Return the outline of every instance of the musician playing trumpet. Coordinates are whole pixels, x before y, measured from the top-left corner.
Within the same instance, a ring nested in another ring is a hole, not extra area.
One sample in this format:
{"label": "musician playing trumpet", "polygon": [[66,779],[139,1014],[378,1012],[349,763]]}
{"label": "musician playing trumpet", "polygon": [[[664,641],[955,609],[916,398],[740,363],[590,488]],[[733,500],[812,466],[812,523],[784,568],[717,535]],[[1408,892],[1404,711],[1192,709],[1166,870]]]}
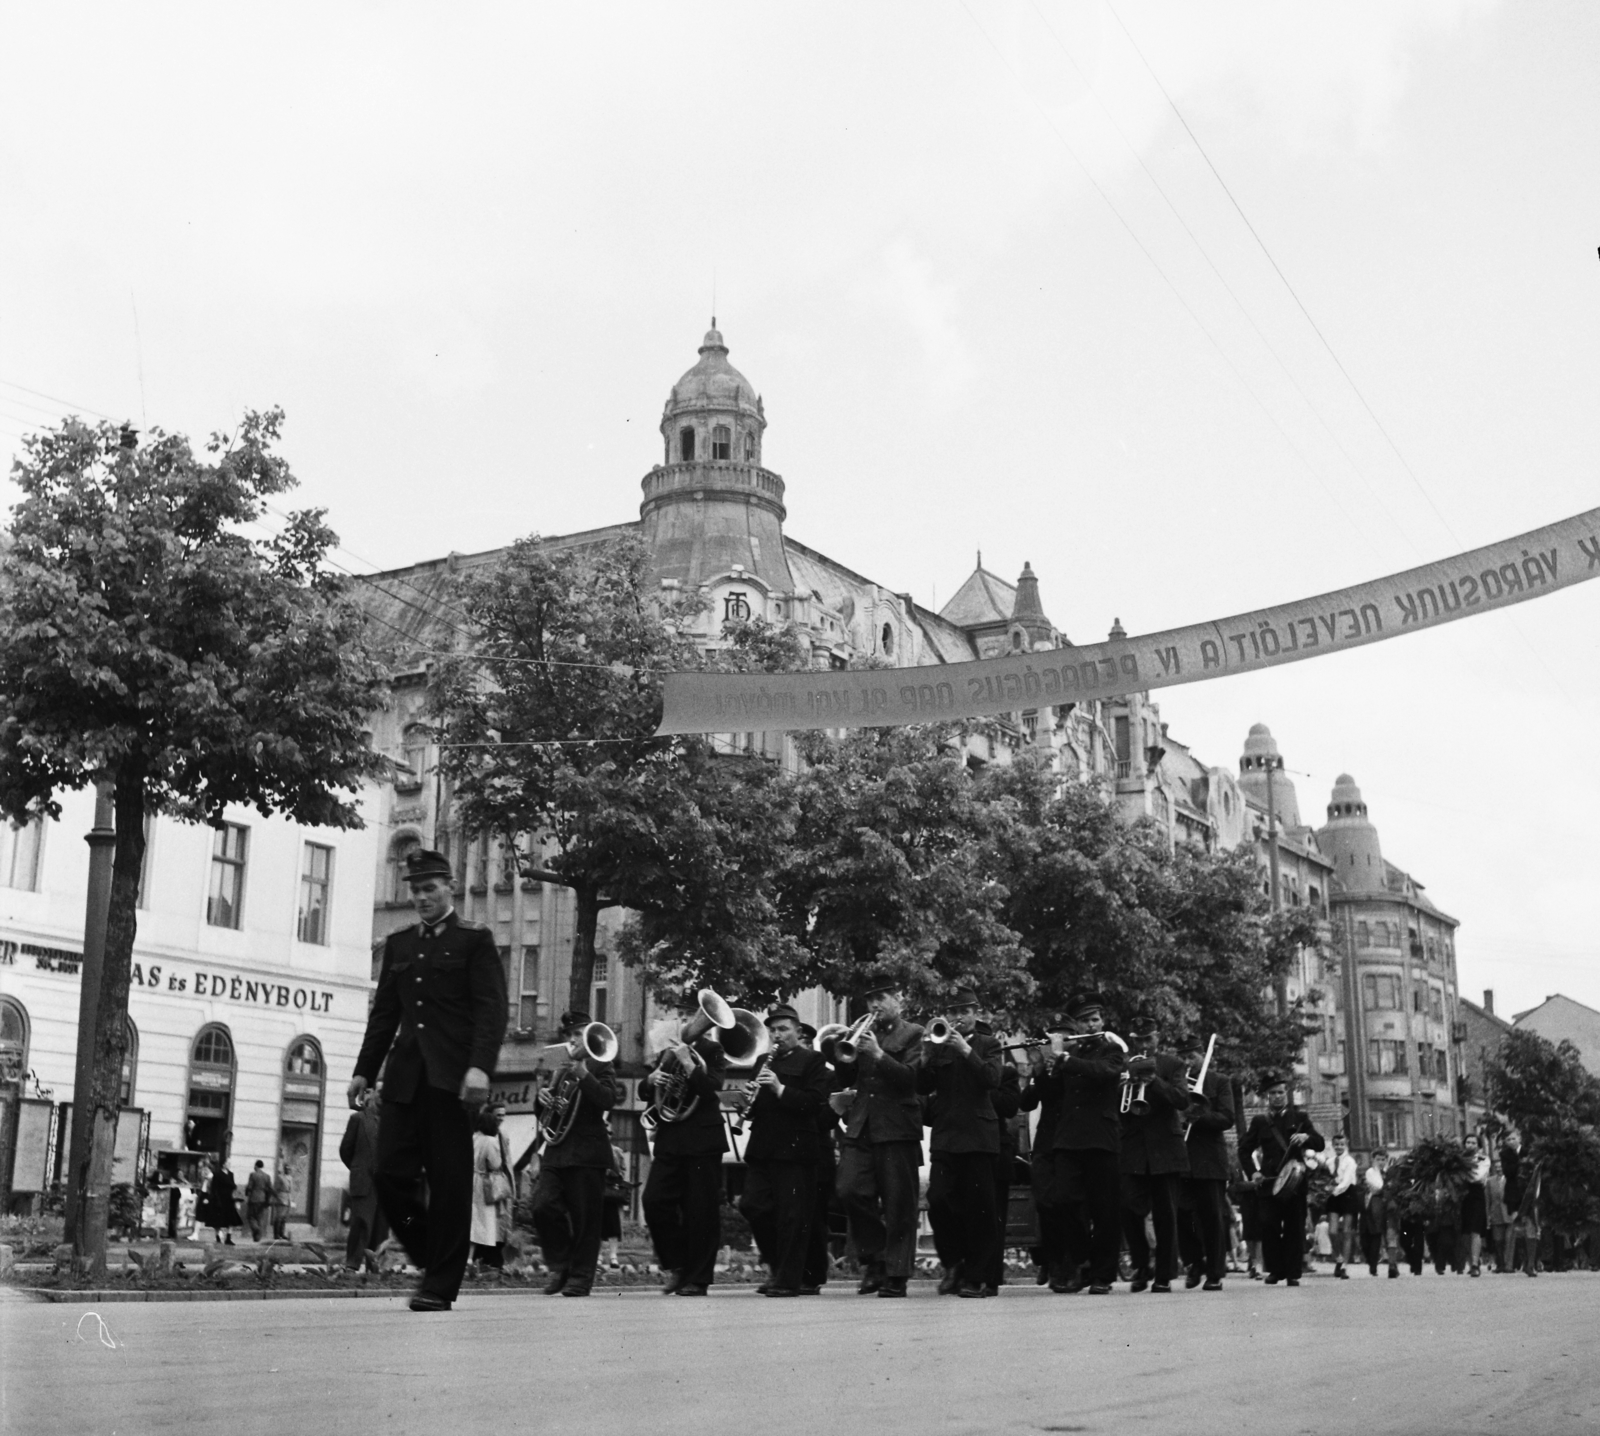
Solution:
{"label": "musician playing trumpet", "polygon": [[[566,1045],[561,1065],[541,1095],[547,1137],[538,1178],[530,1202],[533,1220],[550,1275],[544,1294],[586,1298],[592,1292],[602,1239],[604,1178],[614,1162],[605,1117],[621,1097],[611,1063],[591,1060],[584,1039],[590,1020],[588,1013],[568,1012],[562,1018],[559,1031]],[[565,1107],[564,1133],[552,1120],[560,1104],[576,1104],[575,1108]]]}
{"label": "musician playing trumpet", "polygon": [[[1159,1025],[1154,1017],[1143,1013],[1132,1022],[1129,1040],[1137,1055],[1129,1062],[1129,1082],[1134,1093],[1143,1093],[1122,1115],[1120,1169],[1122,1180],[1124,1234],[1134,1270],[1131,1291],[1169,1292],[1177,1264],[1176,1208],[1180,1181],[1190,1168],[1180,1116],[1190,1105],[1190,1094],[1181,1059],[1159,1051]],[[1145,1235],[1145,1218],[1150,1217],[1155,1233],[1153,1284],[1150,1248]]]}
{"label": "musician playing trumpet", "polygon": [[918,1176],[921,1163],[922,1115],[916,1089],[916,1070],[923,1057],[923,1028],[904,1019],[901,991],[887,982],[864,993],[872,1020],[857,1038],[855,1060],[836,1059],[832,1106],[845,1122],[835,1189],[848,1217],[850,1240],[862,1269],[858,1294],[905,1297],[915,1254],[918,1219]]}
{"label": "musician playing trumpet", "polygon": [[721,1045],[704,1032],[689,1042],[676,1041],[660,1053],[645,1083],[652,1102],[659,1109],[667,1094],[678,1092],[678,1110],[689,1109],[677,1120],[658,1120],[655,1128],[651,1167],[643,1195],[643,1212],[662,1274],[664,1295],[705,1296],[714,1279],[715,1261],[721,1242],[722,1156],[729,1146],[719,1099],[728,1059]]}
{"label": "musician playing trumpet", "polygon": [[[1249,1173],[1259,1152],[1260,1208],[1263,1227],[1262,1243],[1268,1286],[1281,1282],[1298,1287],[1303,1265],[1307,1187],[1303,1168],[1305,1152],[1324,1150],[1326,1143],[1303,1110],[1290,1104],[1287,1080],[1276,1076],[1263,1087],[1268,1112],[1254,1117],[1239,1147],[1240,1164]],[[1300,1168],[1299,1174],[1283,1170],[1292,1163]]]}

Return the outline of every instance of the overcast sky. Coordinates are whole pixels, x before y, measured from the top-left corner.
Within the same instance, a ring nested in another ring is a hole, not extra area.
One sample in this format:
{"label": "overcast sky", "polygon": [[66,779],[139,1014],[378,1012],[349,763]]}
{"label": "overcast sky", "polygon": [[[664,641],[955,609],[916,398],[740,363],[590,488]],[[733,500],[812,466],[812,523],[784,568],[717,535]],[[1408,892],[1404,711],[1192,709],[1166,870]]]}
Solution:
{"label": "overcast sky", "polygon": [[[302,503],[325,506],[359,571],[633,518],[669,386],[691,364],[714,303],[731,355],[767,401],[766,461],[787,480],[790,535],[929,605],[947,600],[976,558],[1008,578],[1032,561],[1049,616],[1077,642],[1159,629],[1307,596],[1520,532],[1600,504],[1600,9],[1582,4],[1407,3],[1333,8],[922,0],[915,4],[516,6],[8,7],[0,122],[0,461],[26,429],[75,408],[194,434],[231,428],[244,408],[282,404]],[[1600,1007],[1596,854],[1597,585],[1520,608],[1316,662],[1166,693],[1163,716],[1206,762],[1232,766],[1253,721],[1273,727],[1313,822],[1341,771],[1357,777],[1389,856],[1458,919],[1461,991],[1511,1013],[1559,991]]]}

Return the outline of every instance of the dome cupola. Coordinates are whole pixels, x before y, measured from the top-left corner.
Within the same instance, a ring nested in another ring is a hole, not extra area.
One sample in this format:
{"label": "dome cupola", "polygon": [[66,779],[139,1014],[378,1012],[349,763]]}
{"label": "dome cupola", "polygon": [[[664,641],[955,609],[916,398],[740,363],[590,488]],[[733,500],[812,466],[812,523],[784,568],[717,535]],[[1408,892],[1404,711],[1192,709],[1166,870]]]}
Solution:
{"label": "dome cupola", "polygon": [[1346,891],[1381,890],[1385,887],[1385,871],[1378,834],[1368,815],[1368,810],[1355,780],[1348,774],[1341,774],[1336,780],[1327,809],[1328,823],[1318,834],[1318,846],[1334,862],[1336,879]]}
{"label": "dome cupola", "polygon": [[1302,827],[1294,782],[1284,770],[1284,762],[1275,739],[1266,724],[1256,723],[1249,731],[1239,763],[1240,773],[1239,785],[1251,802],[1263,810],[1275,810],[1278,825],[1289,830]]}

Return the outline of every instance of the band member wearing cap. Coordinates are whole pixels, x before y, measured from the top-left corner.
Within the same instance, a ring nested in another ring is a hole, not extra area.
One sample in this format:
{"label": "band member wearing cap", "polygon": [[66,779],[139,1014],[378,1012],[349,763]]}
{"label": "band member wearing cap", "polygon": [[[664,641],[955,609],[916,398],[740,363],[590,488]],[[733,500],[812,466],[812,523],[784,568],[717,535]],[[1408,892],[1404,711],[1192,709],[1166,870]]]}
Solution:
{"label": "band member wearing cap", "polygon": [[[997,1118],[1000,1149],[992,1164],[995,1193],[996,1235],[984,1284],[987,1291],[997,1294],[998,1286],[1005,1284],[1004,1260],[1009,1224],[1010,1193],[1018,1148],[1014,1121],[1021,1113],[1021,1075],[1017,1062],[1002,1060],[1000,1084],[989,1096]],[[993,1035],[993,1026],[981,1018],[975,1028],[980,1033]]]}
{"label": "band member wearing cap", "polygon": [[[1186,1142],[1190,1171],[1183,1184],[1193,1246],[1184,1255],[1189,1269],[1185,1285],[1192,1287],[1204,1281],[1204,1291],[1221,1291],[1226,1268],[1226,1237],[1228,1222],[1226,1189],[1230,1168],[1225,1135],[1236,1123],[1230,1083],[1214,1066],[1207,1074],[1203,1090],[1191,1091]],[[1188,1066],[1197,1076],[1204,1058],[1201,1049],[1192,1045],[1182,1054]]]}
{"label": "band member wearing cap", "polygon": [[921,1164],[922,1117],[915,1072],[923,1057],[923,1028],[904,1019],[900,991],[887,985],[864,994],[875,1020],[860,1036],[856,1061],[837,1064],[832,1104],[844,1119],[836,1191],[847,1212],[851,1242],[863,1270],[857,1294],[904,1298],[914,1262],[918,1222],[918,1175]]}
{"label": "band member wearing cap", "polygon": [[475,1118],[488,1098],[489,1078],[507,1022],[506,980],[492,936],[483,926],[461,921],[454,910],[451,868],[442,853],[423,850],[408,855],[405,872],[420,922],[387,937],[376,994],[347,1095],[353,1108],[384,1067],[384,1084],[374,1181],[388,1224],[424,1275],[410,1303],[412,1311],[447,1311],[458,1294],[469,1253]]}
{"label": "band member wearing cap", "polygon": [[996,1294],[989,1285],[998,1237],[994,1168],[1000,1149],[999,1123],[990,1095],[1000,1086],[1002,1061],[998,1040],[976,1030],[979,1007],[976,993],[963,987],[952,998],[946,1014],[952,1030],[945,1043],[924,1042],[923,1060],[917,1071],[917,1090],[929,1096],[927,1123],[932,1129],[928,1212],[944,1273],[939,1292],[974,1298]]}
{"label": "band member wearing cap", "polygon": [[1305,1152],[1324,1150],[1325,1142],[1304,1111],[1290,1104],[1287,1080],[1274,1077],[1263,1089],[1269,1111],[1254,1116],[1239,1147],[1240,1163],[1248,1173],[1259,1154],[1259,1191],[1263,1254],[1267,1270],[1266,1285],[1282,1282],[1298,1287],[1303,1265],[1307,1187],[1303,1170],[1298,1177],[1278,1183],[1286,1163],[1303,1163]]}
{"label": "band member wearing cap", "polygon": [[610,1063],[594,1063],[582,1038],[591,1018],[584,1012],[568,1012],[562,1016],[560,1032],[568,1044],[562,1063],[541,1097],[560,1090],[576,1107],[559,1141],[547,1139],[541,1154],[541,1167],[530,1201],[531,1214],[550,1275],[544,1294],[580,1298],[591,1295],[603,1236],[605,1178],[614,1162],[605,1114],[615,1106],[621,1094]]}
{"label": "band member wearing cap", "polygon": [[[642,1198],[644,1216],[664,1279],[663,1293],[694,1297],[706,1295],[714,1279],[715,1260],[721,1243],[722,1155],[729,1147],[719,1096],[726,1067],[726,1056],[720,1044],[703,1035],[692,1044],[691,1070],[685,1077],[684,1100],[693,1099],[692,1109],[678,1121],[659,1120],[655,1127],[651,1167]],[[680,1054],[671,1048],[661,1053],[645,1082],[653,1103],[657,1103],[672,1073],[680,1071]]]}
{"label": "band member wearing cap", "polygon": [[[1116,1279],[1121,1242],[1121,1206],[1119,1160],[1121,1129],[1119,1111],[1123,1062],[1121,1050],[1109,1041],[1073,1043],[1054,1065],[1061,1078],[1062,1100],[1054,1138],[1054,1174],[1060,1206],[1065,1210],[1069,1269],[1087,1264],[1091,1295],[1109,1294]],[[1069,1012],[1080,1035],[1105,1032],[1102,1001],[1092,993],[1076,1000]]]}
{"label": "band member wearing cap", "polygon": [[1132,1289],[1136,1294],[1151,1286],[1151,1255],[1144,1224],[1149,1216],[1155,1232],[1154,1292],[1169,1292],[1177,1263],[1176,1202],[1180,1180],[1189,1167],[1180,1114],[1188,1109],[1190,1098],[1181,1059],[1158,1051],[1159,1025],[1153,1016],[1141,1013],[1131,1025],[1129,1040],[1137,1055],[1130,1064],[1128,1080],[1136,1094],[1142,1086],[1144,1111],[1135,1107],[1122,1115],[1120,1162],[1125,1237],[1134,1271]]}
{"label": "band member wearing cap", "polygon": [[[1063,1087],[1059,1064],[1061,1053],[1035,1046],[1026,1050],[1027,1073],[1022,1079],[1019,1106],[1023,1112],[1040,1111],[1033,1134],[1030,1158],[1030,1177],[1039,1229],[1039,1242],[1033,1253],[1038,1267],[1038,1284],[1048,1283],[1058,1294],[1080,1289],[1078,1274],[1068,1260],[1067,1218],[1054,1143],[1062,1105]],[[1051,1035],[1071,1031],[1071,1022],[1058,1016],[1048,1024]]]}
{"label": "band member wearing cap", "polygon": [[[806,1261],[800,1290],[802,1295],[818,1295],[828,1279],[830,1260],[831,1216],[838,1161],[836,1139],[840,1119],[829,1104],[825,1102],[817,1111],[819,1155],[816,1171],[816,1191]],[[803,1021],[800,1025],[801,1044],[807,1051],[816,1051],[817,1028]],[[832,1065],[829,1061],[831,1083]]]}
{"label": "band member wearing cap", "polygon": [[770,1274],[763,1293],[770,1297],[797,1297],[803,1284],[811,1226],[816,1204],[816,1170],[819,1159],[818,1111],[826,1104],[829,1087],[828,1066],[823,1057],[800,1044],[800,1019],[792,1006],[773,1007],[766,1020],[773,1042],[772,1055],[754,1082],[755,1094],[747,1110],[750,1133],[745,1150],[745,1190],[739,1202]]}

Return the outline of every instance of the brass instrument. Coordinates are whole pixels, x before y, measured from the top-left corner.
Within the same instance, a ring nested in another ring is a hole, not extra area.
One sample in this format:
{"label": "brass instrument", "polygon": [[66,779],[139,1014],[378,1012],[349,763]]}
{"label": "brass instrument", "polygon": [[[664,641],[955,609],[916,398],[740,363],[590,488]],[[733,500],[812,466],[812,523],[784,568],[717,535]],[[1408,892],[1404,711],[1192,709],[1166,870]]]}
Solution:
{"label": "brass instrument", "polygon": [[[833,1041],[830,1060],[838,1064],[842,1063],[846,1064],[855,1062],[858,1057],[858,1043],[863,1034],[874,1025],[877,1014],[869,1012],[848,1029],[844,1034]],[[821,1047],[820,1033],[817,1046]]]}
{"label": "brass instrument", "polygon": [[705,988],[698,993],[698,1012],[682,1026],[675,1041],[666,1047],[660,1069],[667,1074],[665,1081],[657,1085],[656,1094],[646,1116],[655,1122],[675,1123],[684,1120],[696,1110],[700,1098],[688,1091],[689,1077],[705,1064],[692,1045],[710,1030],[732,1030],[735,1026],[734,1009],[711,989]]}
{"label": "brass instrument", "polygon": [[763,1020],[752,1011],[741,1008],[729,1008],[734,1022],[730,1028],[715,1030],[709,1034],[710,1040],[718,1041],[732,1066],[741,1067],[757,1062],[771,1050],[771,1036]]}
{"label": "brass instrument", "polygon": [[[1142,1079],[1136,1082],[1129,1077],[1125,1076],[1122,1085],[1119,1112],[1124,1115],[1141,1116],[1147,1115],[1150,1109],[1147,1093],[1148,1089],[1148,1079]],[[1130,1064],[1149,1060],[1149,1053],[1131,1054],[1127,1059]]]}
{"label": "brass instrument", "polygon": [[944,1017],[936,1017],[928,1023],[924,1033],[924,1040],[937,1045],[943,1044],[949,1041],[955,1030],[952,1024]]}
{"label": "brass instrument", "polygon": [[[1189,1084],[1189,1089],[1192,1095],[1197,1095],[1204,1098],[1204,1086],[1214,1053],[1218,1034],[1213,1033],[1209,1040],[1198,1075]],[[1187,1141],[1193,1125],[1191,1121],[1185,1125],[1183,1140]]]}
{"label": "brass instrument", "polygon": [[[615,1060],[620,1047],[613,1031],[603,1023],[591,1022],[582,1031],[580,1038],[582,1052],[558,1070],[550,1084],[541,1090],[536,1101],[542,1116],[539,1143],[546,1147],[559,1145],[571,1131],[581,1103],[580,1086],[584,1061],[589,1060],[604,1064]],[[558,1047],[571,1049],[570,1038],[568,1042],[548,1044],[546,1051]]]}
{"label": "brass instrument", "polygon": [[1043,1037],[1021,1038],[1002,1043],[1002,1050],[1048,1047],[1059,1056],[1058,1043],[1062,1047],[1068,1044],[1096,1041],[1103,1041],[1115,1046],[1126,1055],[1128,1049],[1125,1041],[1116,1034],[1108,1031],[1090,1033],[1070,1034],[1053,1033]]}

